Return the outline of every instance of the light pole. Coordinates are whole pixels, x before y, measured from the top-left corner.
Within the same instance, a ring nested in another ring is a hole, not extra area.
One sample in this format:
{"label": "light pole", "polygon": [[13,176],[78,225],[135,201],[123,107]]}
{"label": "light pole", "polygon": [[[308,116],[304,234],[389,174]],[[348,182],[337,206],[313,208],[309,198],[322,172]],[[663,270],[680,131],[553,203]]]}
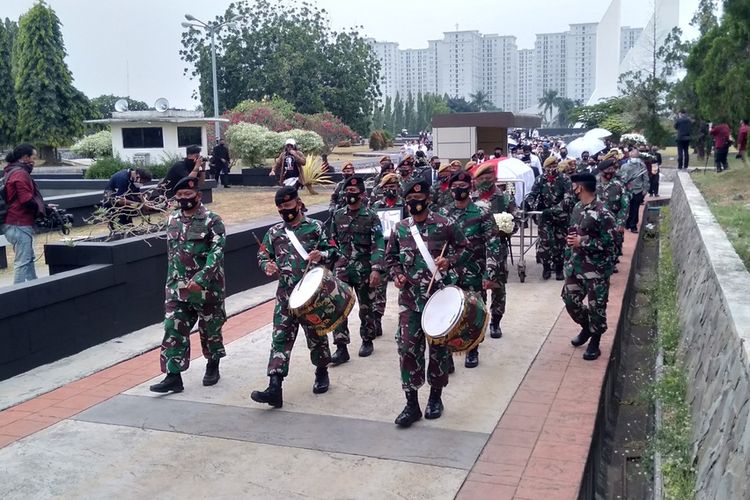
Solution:
{"label": "light pole", "polygon": [[219,114],[218,91],[217,77],[216,54],[215,38],[216,34],[222,27],[226,26],[235,27],[234,23],[239,17],[232,18],[220,23],[215,23],[209,24],[202,21],[189,14],[184,14],[187,21],[183,21],[181,25],[186,28],[194,27],[206,30],[209,34],[211,39],[212,67],[213,99],[215,124],[215,137],[217,141],[220,139],[220,125],[218,121]]}

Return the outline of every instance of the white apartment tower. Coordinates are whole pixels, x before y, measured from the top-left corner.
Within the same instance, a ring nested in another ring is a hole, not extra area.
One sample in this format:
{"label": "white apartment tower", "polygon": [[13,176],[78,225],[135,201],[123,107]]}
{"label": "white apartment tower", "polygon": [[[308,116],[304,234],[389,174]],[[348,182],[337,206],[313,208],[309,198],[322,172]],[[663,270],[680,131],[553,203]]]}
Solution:
{"label": "white apartment tower", "polygon": [[536,74],[535,49],[522,49],[518,51],[518,81],[517,85],[518,91],[518,102],[517,107],[513,110],[524,110],[532,107],[536,105],[538,101],[535,88],[536,80]]}
{"label": "white apartment tower", "polygon": [[420,93],[424,94],[437,92],[437,51],[434,42],[430,42],[430,46],[426,49],[408,49],[399,51],[399,79],[397,89],[402,98],[406,99],[409,93],[416,97]]}
{"label": "white apartment tower", "polygon": [[519,67],[516,37],[512,36],[502,36],[494,35],[485,35],[482,39],[482,91],[489,95],[489,99],[495,106],[504,111],[513,111],[518,109],[518,97],[519,93],[518,82],[518,75]]}
{"label": "white apartment tower", "polygon": [[596,80],[596,47],[597,23],[587,23],[583,24],[572,24],[567,34],[566,47],[566,92],[561,94],[574,101],[587,102],[594,91]]}
{"label": "white apartment tower", "polygon": [[468,99],[469,95],[482,88],[482,50],[483,46],[482,37],[477,30],[467,31],[445,32],[443,40],[435,41],[437,60],[437,90],[439,94],[446,94],[451,97],[463,97]]}
{"label": "white apartment tower", "polygon": [[536,74],[534,103],[535,105],[548,89],[557,91],[559,96],[567,96],[567,50],[568,32],[559,33],[537,34],[535,45],[535,58]]}
{"label": "white apartment tower", "polygon": [[635,46],[640,36],[643,31],[643,28],[632,28],[628,26],[625,26],[621,28],[620,40],[621,44],[620,57],[620,61],[622,61],[630,50]]}
{"label": "white apartment tower", "polygon": [[398,44],[393,42],[378,42],[373,39],[368,39],[375,55],[380,63],[380,74],[379,83],[381,94],[381,99],[384,103],[386,96],[394,97],[399,90],[400,74],[399,64],[400,60]]}

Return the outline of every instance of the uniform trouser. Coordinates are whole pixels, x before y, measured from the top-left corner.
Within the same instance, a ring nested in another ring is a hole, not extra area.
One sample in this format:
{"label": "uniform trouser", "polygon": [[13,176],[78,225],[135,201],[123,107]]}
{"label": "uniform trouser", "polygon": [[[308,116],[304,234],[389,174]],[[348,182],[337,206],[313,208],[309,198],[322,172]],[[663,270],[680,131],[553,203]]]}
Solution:
{"label": "uniform trouser", "polygon": [[385,310],[387,295],[387,290],[389,278],[385,275],[383,275],[381,281],[381,282],[375,290],[375,293],[373,301],[373,311],[374,315],[378,318],[378,323],[382,320]]}
{"label": "uniform trouser", "polygon": [[[576,323],[582,326],[588,325],[589,331],[593,334],[603,334],[607,329],[606,308],[608,300],[609,286],[609,280],[605,278],[582,279],[575,276],[571,276],[566,279],[562,292],[562,297],[569,315]],[[583,304],[583,299],[587,298],[588,305]]]}
{"label": "uniform trouser", "polygon": [[[274,311],[272,340],[267,375],[280,375],[285,378],[288,374],[291,352],[295,342],[300,325],[298,320],[290,315],[288,301],[288,297],[278,295]],[[327,335],[320,336],[304,327],[302,327],[305,334],[312,364],[318,367],[326,367],[330,362],[330,352]]]}
{"label": "uniform trouser", "polygon": [[[401,306],[399,317],[399,327],[396,334],[400,364],[400,370],[403,390],[418,390],[425,382],[425,335],[421,327],[421,312],[412,311]],[[447,347],[428,344],[429,360],[427,367],[427,380],[430,385],[437,388],[445,387],[448,383],[448,372],[451,355]]]}
{"label": "uniform trouser", "polygon": [[[374,340],[378,332],[378,324],[380,323],[382,316],[377,316],[374,310],[374,304],[378,288],[370,288],[369,282],[364,282],[363,284],[351,285],[356,294],[359,307],[360,329],[360,335],[363,341],[370,341]],[[348,325],[348,317],[333,331],[333,338],[334,344],[350,344],[350,335]]]}
{"label": "uniform trouser", "polygon": [[622,255],[622,250],[623,244],[624,234],[616,230],[614,240],[616,256],[618,257]]}
{"label": "uniform trouser", "polygon": [[539,236],[537,242],[537,254],[542,263],[549,265],[555,269],[561,268],[563,264],[567,233],[567,224],[555,221],[540,222],[539,229]]}
{"label": "uniform trouser", "polygon": [[643,202],[644,198],[644,194],[641,192],[637,193],[634,193],[631,198],[629,208],[629,214],[628,218],[626,222],[626,229],[636,229],[637,231],[639,220],[640,206]]}
{"label": "uniform trouser", "polygon": [[165,304],[165,318],[164,323],[165,333],[161,347],[160,362],[162,373],[179,373],[188,369],[190,362],[190,343],[189,334],[197,321],[202,351],[204,357],[209,360],[218,360],[226,355],[221,330],[226,318],[223,302],[196,304],[187,302],[168,300]]}

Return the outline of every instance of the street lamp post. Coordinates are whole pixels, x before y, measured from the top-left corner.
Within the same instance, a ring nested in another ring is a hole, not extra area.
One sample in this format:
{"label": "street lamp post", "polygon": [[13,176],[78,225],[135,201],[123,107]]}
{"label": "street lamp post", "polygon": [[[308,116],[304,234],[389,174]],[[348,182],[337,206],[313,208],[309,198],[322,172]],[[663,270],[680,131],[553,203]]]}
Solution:
{"label": "street lamp post", "polygon": [[215,137],[217,141],[220,139],[220,124],[218,120],[219,114],[218,89],[217,76],[216,49],[215,40],[216,34],[223,26],[234,26],[234,21],[236,21],[237,17],[232,18],[218,24],[209,24],[202,21],[187,13],[184,18],[188,21],[180,24],[186,28],[194,27],[206,30],[209,34],[211,39],[212,67],[213,100],[215,124]]}

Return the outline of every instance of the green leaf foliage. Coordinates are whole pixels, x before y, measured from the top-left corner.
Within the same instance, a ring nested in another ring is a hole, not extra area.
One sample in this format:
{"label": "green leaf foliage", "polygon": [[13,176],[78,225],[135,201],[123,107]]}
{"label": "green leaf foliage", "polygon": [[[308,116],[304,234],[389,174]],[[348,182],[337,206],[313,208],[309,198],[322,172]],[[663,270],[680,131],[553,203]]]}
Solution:
{"label": "green leaf foliage", "polygon": [[0,22],[0,89],[3,89],[0,93],[0,146],[9,146],[15,142],[15,133],[17,118],[17,110],[12,73],[12,55],[15,36],[14,23],[8,20],[5,22]]}
{"label": "green leaf foliage", "polygon": [[112,113],[115,111],[115,103],[121,99],[127,99],[128,103],[128,110],[133,111],[143,111],[149,109],[149,105],[142,101],[121,96],[111,95],[101,95],[92,99],[91,100],[91,114],[87,118],[95,119],[110,118]]}

